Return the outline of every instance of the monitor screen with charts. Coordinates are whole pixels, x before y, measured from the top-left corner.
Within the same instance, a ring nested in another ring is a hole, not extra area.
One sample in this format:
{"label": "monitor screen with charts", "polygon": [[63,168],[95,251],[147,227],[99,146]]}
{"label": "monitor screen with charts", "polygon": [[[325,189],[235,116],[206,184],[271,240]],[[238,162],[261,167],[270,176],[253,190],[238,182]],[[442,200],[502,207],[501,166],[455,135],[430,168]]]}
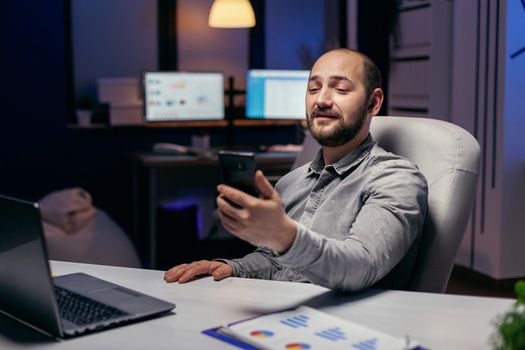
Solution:
{"label": "monitor screen with charts", "polygon": [[188,121],[211,120],[224,120],[224,80],[223,73],[213,72],[145,72],[143,77],[145,122],[166,121]]}
{"label": "monitor screen with charts", "polygon": [[249,70],[247,75],[246,102],[246,118],[269,119],[295,119],[300,120],[305,118],[305,96],[309,74],[309,70],[259,70]]}

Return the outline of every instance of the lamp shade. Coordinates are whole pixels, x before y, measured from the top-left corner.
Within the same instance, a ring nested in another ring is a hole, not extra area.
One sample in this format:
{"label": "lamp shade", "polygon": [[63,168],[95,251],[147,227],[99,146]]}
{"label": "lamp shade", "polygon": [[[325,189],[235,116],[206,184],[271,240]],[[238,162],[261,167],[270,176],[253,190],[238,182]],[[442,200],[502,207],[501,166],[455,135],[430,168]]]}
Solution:
{"label": "lamp shade", "polygon": [[215,0],[211,8],[208,23],[210,27],[221,28],[246,28],[255,26],[255,17],[252,6],[248,0]]}

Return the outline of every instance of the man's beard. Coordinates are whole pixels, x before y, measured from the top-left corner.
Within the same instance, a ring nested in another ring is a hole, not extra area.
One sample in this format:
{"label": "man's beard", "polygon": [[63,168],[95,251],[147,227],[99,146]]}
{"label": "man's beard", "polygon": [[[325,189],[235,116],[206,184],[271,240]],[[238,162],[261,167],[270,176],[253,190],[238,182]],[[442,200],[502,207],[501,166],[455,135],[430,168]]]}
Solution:
{"label": "man's beard", "polygon": [[[354,113],[355,118],[351,118],[351,116],[345,120],[342,115],[329,111],[314,111],[311,116],[307,116],[307,123],[309,131],[313,137],[321,146],[334,147],[340,146],[354,139],[362,128],[367,118],[366,105],[365,105]],[[316,128],[313,124],[316,115],[328,115],[337,116],[338,119],[337,124],[333,130],[328,134],[321,132],[318,127]]]}

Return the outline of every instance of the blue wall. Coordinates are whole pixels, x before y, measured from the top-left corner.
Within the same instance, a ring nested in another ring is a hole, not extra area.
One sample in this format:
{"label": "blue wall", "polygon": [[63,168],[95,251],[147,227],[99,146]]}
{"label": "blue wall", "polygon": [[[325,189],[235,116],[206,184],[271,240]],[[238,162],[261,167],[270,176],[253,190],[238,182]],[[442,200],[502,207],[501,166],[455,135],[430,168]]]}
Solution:
{"label": "blue wall", "polygon": [[316,58],[319,55],[325,44],[324,1],[314,0],[266,0],[266,21],[265,25],[266,31],[266,68],[275,69],[308,69],[311,67],[304,67],[299,57],[299,50],[302,44],[310,49]]}
{"label": "blue wall", "polygon": [[139,78],[143,70],[157,70],[157,2],[152,0],[71,0],[72,34],[75,84],[77,95],[88,94],[95,96],[95,80],[102,77],[134,77]]}

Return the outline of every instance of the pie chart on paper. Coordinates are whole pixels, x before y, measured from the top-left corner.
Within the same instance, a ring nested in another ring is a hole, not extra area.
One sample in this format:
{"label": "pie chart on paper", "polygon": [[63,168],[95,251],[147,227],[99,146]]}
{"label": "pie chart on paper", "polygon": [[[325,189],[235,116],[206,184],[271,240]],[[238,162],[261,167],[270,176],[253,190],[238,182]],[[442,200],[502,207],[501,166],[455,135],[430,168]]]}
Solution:
{"label": "pie chart on paper", "polygon": [[255,330],[250,333],[251,336],[258,338],[266,338],[271,337],[275,334],[273,332],[265,330]]}
{"label": "pie chart on paper", "polygon": [[285,348],[287,349],[294,350],[302,350],[311,349],[311,347],[309,344],[305,343],[289,343],[291,344],[287,344]]}

